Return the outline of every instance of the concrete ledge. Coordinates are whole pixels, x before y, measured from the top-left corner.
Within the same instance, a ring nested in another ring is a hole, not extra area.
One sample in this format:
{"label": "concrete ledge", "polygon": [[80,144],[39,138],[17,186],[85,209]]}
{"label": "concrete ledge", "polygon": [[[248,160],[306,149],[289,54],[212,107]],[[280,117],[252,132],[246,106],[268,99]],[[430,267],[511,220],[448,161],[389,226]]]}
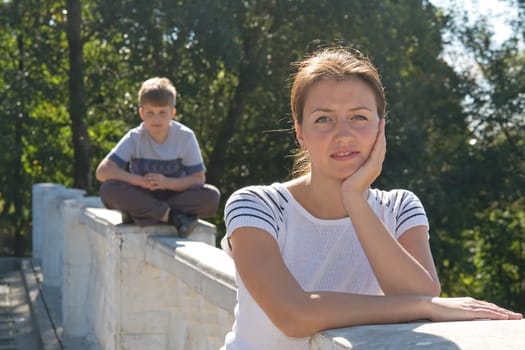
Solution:
{"label": "concrete ledge", "polygon": [[180,238],[163,236],[149,236],[146,246],[145,261],[164,271],[169,272],[214,304],[225,310],[233,310],[236,304],[235,266],[232,259],[223,251],[205,244]]}
{"label": "concrete ledge", "polygon": [[499,321],[479,320],[481,321],[447,322],[421,322],[398,324],[394,324],[359,326],[325,331],[314,336],[312,350],[341,350],[356,349],[379,350],[433,349],[448,350],[495,350],[499,349],[512,350],[525,350],[525,320]]}
{"label": "concrete ledge", "polygon": [[104,234],[109,230],[115,233],[136,234],[166,234],[177,235],[177,232],[175,228],[168,225],[155,225],[142,227],[132,224],[123,224],[121,214],[119,211],[102,208],[87,208],[80,213],[79,222],[86,225],[91,230],[97,233]]}
{"label": "concrete ledge", "polygon": [[[119,211],[102,208],[86,208],[86,210],[80,213],[79,222],[86,225],[95,232],[101,233],[105,232],[109,229],[116,233],[123,234],[123,233],[130,234],[165,235],[178,236],[178,232],[173,226],[165,224],[161,224],[141,227],[133,224],[122,224],[122,216]],[[189,239],[202,242],[210,245],[215,246],[216,228],[213,224],[199,219],[197,225],[187,238]]]}

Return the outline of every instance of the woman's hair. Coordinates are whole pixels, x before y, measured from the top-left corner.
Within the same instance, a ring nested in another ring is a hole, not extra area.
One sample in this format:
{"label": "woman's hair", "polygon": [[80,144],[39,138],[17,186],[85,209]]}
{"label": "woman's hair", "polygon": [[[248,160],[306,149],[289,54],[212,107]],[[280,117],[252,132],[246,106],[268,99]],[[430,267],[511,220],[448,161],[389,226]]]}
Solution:
{"label": "woman's hair", "polygon": [[[386,100],[382,83],[377,70],[370,60],[356,51],[350,51],[347,49],[338,47],[336,48],[326,48],[315,52],[310,56],[294,64],[297,69],[297,72],[294,77],[291,92],[291,111],[294,123],[301,126],[303,121],[303,113],[306,96],[310,87],[321,80],[328,79],[339,81],[350,79],[359,79],[366,83],[372,90],[375,96],[378,116],[382,119],[386,117]],[[308,154],[305,150],[299,149],[294,153],[294,165],[292,171],[292,176],[295,177],[303,175],[310,172],[310,160]]]}
{"label": "woman's hair", "polygon": [[138,98],[139,106],[142,107],[145,103],[150,104],[156,106],[168,106],[175,107],[176,103],[176,97],[177,93],[175,87],[172,83],[168,78],[160,77],[154,77],[143,82],[141,87],[138,93]]}

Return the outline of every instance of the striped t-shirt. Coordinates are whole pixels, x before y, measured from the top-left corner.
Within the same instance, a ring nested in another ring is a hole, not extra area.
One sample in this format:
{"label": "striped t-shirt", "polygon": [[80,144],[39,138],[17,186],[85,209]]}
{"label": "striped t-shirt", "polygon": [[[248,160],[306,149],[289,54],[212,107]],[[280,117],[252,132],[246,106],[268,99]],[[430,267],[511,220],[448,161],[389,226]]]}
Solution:
{"label": "striped t-shirt", "polygon": [[[277,241],[285,264],[297,281],[305,291],[334,291],[374,295],[383,294],[354,229],[350,218],[330,220],[316,218],[298,203],[282,183],[275,183],[269,186],[250,186],[237,191],[228,199],[225,209],[226,236],[222,243],[222,248],[229,252],[228,238],[238,227],[255,227],[264,230]],[[308,338],[295,339],[287,337],[271,322],[249,294],[237,274],[238,294],[238,304],[235,310],[236,321],[232,331],[227,335],[224,349],[308,349]],[[376,189],[369,189],[368,203],[393,236],[397,239],[410,228],[422,225],[428,227],[428,220],[421,202],[412,192],[404,190],[383,191]]]}

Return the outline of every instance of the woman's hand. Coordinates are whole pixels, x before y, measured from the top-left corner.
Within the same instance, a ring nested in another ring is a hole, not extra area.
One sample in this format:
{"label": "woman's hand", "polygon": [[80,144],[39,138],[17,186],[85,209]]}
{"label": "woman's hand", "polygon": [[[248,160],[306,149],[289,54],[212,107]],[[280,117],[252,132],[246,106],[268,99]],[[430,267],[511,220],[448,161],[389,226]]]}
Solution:
{"label": "woman's hand", "polygon": [[467,320],[482,319],[505,320],[518,320],[523,318],[522,314],[511,311],[488,302],[474,299],[470,297],[454,298],[445,298],[435,297],[431,299],[430,318],[433,321],[452,321]]}
{"label": "woman's hand", "polygon": [[353,174],[343,181],[342,187],[343,193],[347,193],[349,191],[357,191],[361,194],[365,192],[380,174],[382,170],[382,165],[384,161],[386,152],[385,121],[384,119],[380,119],[378,127],[378,132],[374,146],[368,158],[359,169],[356,170]]}

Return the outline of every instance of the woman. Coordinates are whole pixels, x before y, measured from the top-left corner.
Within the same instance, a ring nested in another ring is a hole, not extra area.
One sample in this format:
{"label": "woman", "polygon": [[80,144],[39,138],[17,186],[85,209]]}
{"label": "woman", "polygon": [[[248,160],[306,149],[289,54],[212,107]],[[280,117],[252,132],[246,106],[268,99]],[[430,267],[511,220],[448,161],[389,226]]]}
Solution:
{"label": "woman", "polygon": [[232,331],[226,337],[224,349],[308,349],[309,337],[320,330],[364,324],[392,323],[423,319],[438,321],[481,319],[521,319],[522,315],[483,301],[467,298],[439,298],[440,285],[428,242],[428,222],[423,206],[414,194],[405,190],[383,191],[369,187],[380,174],[386,151],[385,128],[386,100],[377,70],[367,59],[338,48],[322,50],[300,62],[291,91],[291,107],[297,141],[301,147],[295,170],[297,177],[288,182],[242,188],[229,198],[225,211],[226,235],[222,245],[233,257],[237,270],[238,304],[235,310],[236,321]]}

